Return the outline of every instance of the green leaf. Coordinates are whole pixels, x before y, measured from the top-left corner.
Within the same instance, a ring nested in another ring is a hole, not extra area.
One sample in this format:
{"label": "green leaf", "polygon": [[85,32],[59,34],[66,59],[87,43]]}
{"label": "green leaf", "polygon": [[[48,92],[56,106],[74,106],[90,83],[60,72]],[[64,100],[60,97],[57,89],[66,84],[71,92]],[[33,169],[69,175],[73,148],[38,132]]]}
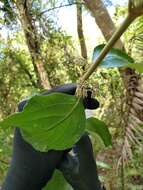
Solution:
{"label": "green leaf", "polygon": [[92,132],[98,134],[103,141],[105,145],[106,146],[110,146],[112,143],[111,139],[111,135],[106,125],[103,121],[96,119],[98,118],[90,117],[92,118],[88,118],[86,121],[86,129],[88,132]]}
{"label": "green leaf", "polygon": [[[118,49],[112,48],[110,52],[108,52],[108,53],[101,63],[100,63],[99,67],[110,68],[119,67],[123,67],[131,63],[134,63],[134,60],[124,52]],[[105,45],[103,44],[101,45],[100,45],[96,47],[95,48],[93,52],[93,55],[92,60],[94,64],[96,60],[100,53],[104,47]]]}
{"label": "green leaf", "polygon": [[139,73],[143,73],[143,63],[135,63],[131,64],[129,64],[126,66],[134,69],[136,69]]}
{"label": "green leaf", "polygon": [[51,179],[47,184],[45,188],[41,190],[72,190],[72,188],[66,181],[60,171],[56,170],[54,173],[54,174]]}
{"label": "green leaf", "polygon": [[84,131],[85,127],[85,114],[83,105],[80,99],[75,96],[68,95],[61,93],[53,93],[47,96],[35,96],[30,99],[24,109],[23,112],[14,114],[9,117],[0,123],[0,125],[4,127],[11,126],[19,127],[25,140],[31,144],[35,149],[42,151],[46,151],[50,149],[61,150],[69,148],[78,141],[80,137]]}

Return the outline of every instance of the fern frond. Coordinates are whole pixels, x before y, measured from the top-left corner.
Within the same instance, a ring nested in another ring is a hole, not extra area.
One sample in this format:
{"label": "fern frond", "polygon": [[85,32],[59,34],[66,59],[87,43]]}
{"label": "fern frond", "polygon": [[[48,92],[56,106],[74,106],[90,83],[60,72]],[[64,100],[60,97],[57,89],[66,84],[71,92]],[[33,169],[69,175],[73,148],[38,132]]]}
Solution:
{"label": "fern frond", "polygon": [[140,76],[135,73],[135,71],[128,69],[126,84],[127,93],[126,104],[126,114],[124,113],[124,137],[122,147],[122,153],[118,164],[121,164],[121,161],[126,162],[130,159],[132,158],[132,148],[134,145],[143,146],[140,141],[142,138],[143,140],[143,127],[142,129],[143,123],[143,82],[140,77]]}

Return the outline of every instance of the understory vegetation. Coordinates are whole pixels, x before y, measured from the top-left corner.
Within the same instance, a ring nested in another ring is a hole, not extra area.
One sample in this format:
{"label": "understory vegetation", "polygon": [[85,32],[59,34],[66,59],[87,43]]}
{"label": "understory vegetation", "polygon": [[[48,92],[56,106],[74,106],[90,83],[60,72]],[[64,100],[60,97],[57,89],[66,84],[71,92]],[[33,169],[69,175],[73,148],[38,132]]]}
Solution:
{"label": "understory vegetation", "polygon": [[[82,36],[84,33],[79,15],[85,13],[93,17],[98,20],[97,16],[91,8],[90,1],[57,1],[27,0],[25,5],[22,0],[16,1],[12,0],[0,0],[0,27],[2,32],[0,34],[0,121],[17,111],[17,106],[20,101],[44,91],[48,88],[67,83],[76,83],[92,62],[92,56],[93,52],[89,51],[83,41],[86,43],[86,36]],[[94,111],[94,116],[99,119],[105,122],[112,136],[112,146],[105,147],[102,141],[97,135],[93,134],[92,139],[95,155],[97,162],[100,178],[108,190],[117,190],[125,188],[127,190],[143,190],[143,121],[143,88],[142,73],[130,68],[104,68],[100,67],[90,78],[87,83],[94,91],[94,95],[100,103],[100,107]],[[128,55],[134,59],[136,63],[143,63],[143,17],[138,17],[123,35],[122,42],[125,50]],[[13,128],[4,129],[0,128],[0,185],[4,179],[7,169],[9,165],[12,153]],[[78,42],[58,25],[57,13],[60,9],[73,6],[77,11],[77,26]],[[125,16],[127,12],[127,5],[116,5],[114,14],[111,19],[114,26],[104,33],[109,24],[104,22],[105,28],[99,25],[100,22],[95,23],[95,27],[99,27],[102,31],[103,36],[97,37],[97,43],[95,47],[102,43],[105,43],[110,37],[112,29],[119,26],[121,21]],[[102,4],[103,11],[109,11],[113,1],[105,1],[97,0],[95,7],[98,8],[98,3]],[[78,12],[79,9],[78,4],[83,8],[81,12]],[[121,49],[119,44],[117,48]],[[64,189],[68,190],[69,186]]]}

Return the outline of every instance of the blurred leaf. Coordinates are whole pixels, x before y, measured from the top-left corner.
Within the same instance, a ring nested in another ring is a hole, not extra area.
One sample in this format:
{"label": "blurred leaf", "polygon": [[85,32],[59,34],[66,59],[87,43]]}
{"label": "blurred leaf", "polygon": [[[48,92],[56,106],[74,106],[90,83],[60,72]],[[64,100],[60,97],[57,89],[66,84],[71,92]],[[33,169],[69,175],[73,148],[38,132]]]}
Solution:
{"label": "blurred leaf", "polygon": [[[118,67],[122,67],[127,65],[131,63],[134,63],[134,60],[124,52],[118,49],[112,48],[110,52],[108,52],[108,53],[101,63],[100,63],[99,67],[111,68]],[[102,50],[103,49],[105,45],[100,45],[96,47],[95,48],[93,52],[93,56],[92,60],[94,64],[96,60]]]}
{"label": "blurred leaf", "polygon": [[52,178],[47,184],[45,188],[42,190],[72,190],[72,188],[66,181],[61,173],[61,171],[60,173],[57,169],[54,173],[54,174]]}
{"label": "blurred leaf", "polygon": [[131,64],[129,64],[126,66],[134,69],[136,69],[139,73],[143,73],[143,63],[135,63]]}
{"label": "blurred leaf", "polygon": [[88,118],[86,121],[86,130],[90,132],[94,132],[94,133],[98,134],[103,141],[105,145],[106,146],[110,146],[112,144],[111,139],[111,135],[106,125],[103,121],[99,120],[96,118],[90,117],[92,118]]}
{"label": "blurred leaf", "polygon": [[1,126],[4,127],[12,126],[19,127],[25,140],[31,144],[35,149],[42,151],[46,151],[50,149],[63,150],[72,147],[73,143],[74,145],[80,137],[83,132],[85,128],[85,114],[83,105],[79,98],[75,96],[68,95],[61,93],[53,93],[47,96],[35,96],[30,99],[22,112],[14,114],[10,116],[6,119],[0,123]]}

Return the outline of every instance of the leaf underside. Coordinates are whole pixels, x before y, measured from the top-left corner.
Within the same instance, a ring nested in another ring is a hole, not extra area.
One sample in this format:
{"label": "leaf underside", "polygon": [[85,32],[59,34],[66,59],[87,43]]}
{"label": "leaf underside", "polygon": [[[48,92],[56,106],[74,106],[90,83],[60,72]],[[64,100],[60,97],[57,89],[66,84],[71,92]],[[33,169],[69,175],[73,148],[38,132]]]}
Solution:
{"label": "leaf underside", "polygon": [[[124,67],[130,64],[134,63],[134,60],[124,52],[118,49],[114,48],[112,48],[108,53],[106,56],[99,65],[99,67],[110,68],[120,67]],[[93,55],[92,60],[94,64],[96,60],[100,53],[104,47],[105,46],[103,43],[102,45],[98,45],[97,48],[96,46],[93,52]]]}

